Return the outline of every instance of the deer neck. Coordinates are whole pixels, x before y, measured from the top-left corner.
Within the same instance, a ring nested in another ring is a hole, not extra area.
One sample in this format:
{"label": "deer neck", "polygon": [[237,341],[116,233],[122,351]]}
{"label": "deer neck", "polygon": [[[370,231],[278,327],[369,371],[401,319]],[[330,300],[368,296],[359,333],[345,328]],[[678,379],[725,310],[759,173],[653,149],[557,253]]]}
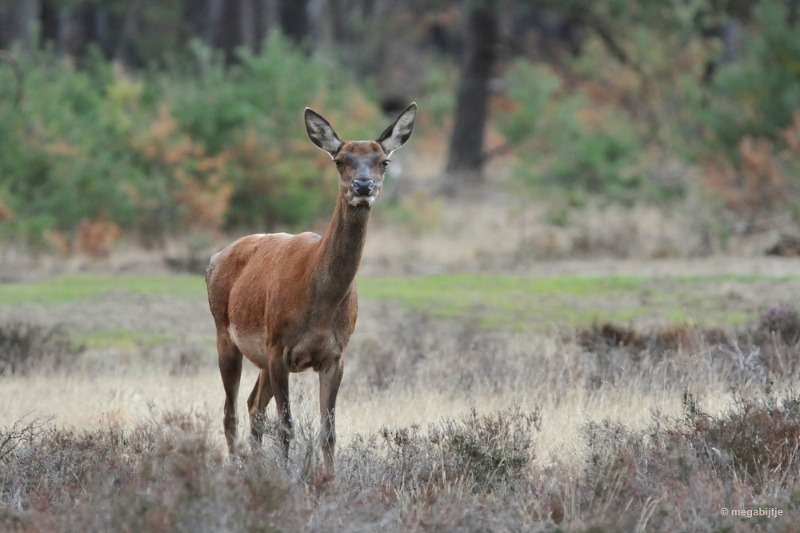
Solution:
{"label": "deer neck", "polygon": [[350,291],[360,263],[366,238],[367,227],[371,208],[366,206],[350,206],[344,198],[339,197],[329,228],[320,244],[318,259],[312,277],[312,290],[316,312],[326,313],[338,307]]}

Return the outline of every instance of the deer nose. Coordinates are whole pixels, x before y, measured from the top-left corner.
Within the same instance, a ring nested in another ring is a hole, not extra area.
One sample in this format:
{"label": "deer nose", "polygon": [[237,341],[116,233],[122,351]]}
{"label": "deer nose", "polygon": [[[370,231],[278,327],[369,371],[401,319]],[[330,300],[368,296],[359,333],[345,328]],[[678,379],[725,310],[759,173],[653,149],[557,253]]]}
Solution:
{"label": "deer nose", "polygon": [[356,179],[353,183],[353,189],[356,194],[360,196],[369,196],[372,192],[374,184],[374,180],[370,179]]}

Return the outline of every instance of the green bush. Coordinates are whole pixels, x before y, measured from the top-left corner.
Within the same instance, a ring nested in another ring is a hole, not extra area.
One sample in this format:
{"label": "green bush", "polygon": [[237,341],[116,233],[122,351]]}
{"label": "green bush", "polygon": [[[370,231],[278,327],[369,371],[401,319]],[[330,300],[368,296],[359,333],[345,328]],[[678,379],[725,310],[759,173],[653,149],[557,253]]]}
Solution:
{"label": "green bush", "polygon": [[732,160],[738,159],[738,144],[744,136],[763,137],[781,146],[785,145],[782,133],[792,122],[794,113],[800,111],[800,31],[787,22],[786,6],[780,2],[768,1],[756,6],[754,12],[758,27],[745,34],[743,42],[744,56],[741,61],[728,63],[722,66],[712,85],[708,112],[702,115],[713,133],[714,145],[725,150]]}
{"label": "green bush", "polygon": [[498,127],[509,141],[518,145],[519,162],[514,172],[520,181],[534,188],[555,191],[566,190],[573,200],[590,195],[599,195],[615,201],[632,202],[640,192],[647,178],[643,164],[644,148],[631,121],[622,110],[592,103],[581,90],[569,94],[562,88],[559,78],[544,67],[532,65],[520,60],[513,68],[509,76],[512,107],[501,113],[497,121]]}
{"label": "green bush", "polygon": [[17,55],[25,76],[24,99],[19,109],[14,104],[15,82],[11,69],[0,67],[0,221],[0,233],[40,245],[57,243],[60,248],[69,248],[82,219],[108,221],[142,237],[146,244],[159,244],[166,236],[187,230],[209,232],[224,230],[249,231],[308,224],[315,218],[328,215],[337,186],[328,158],[308,141],[302,121],[302,110],[307,104],[318,109],[335,124],[341,137],[373,136],[380,132],[379,112],[356,87],[332,67],[294,50],[278,31],[273,33],[259,56],[240,49],[238,64],[227,68],[219,55],[198,42],[191,43],[192,58],[169,63],[162,71],[128,73],[102,59],[99,53],[88,54],[81,70],[47,50]]}

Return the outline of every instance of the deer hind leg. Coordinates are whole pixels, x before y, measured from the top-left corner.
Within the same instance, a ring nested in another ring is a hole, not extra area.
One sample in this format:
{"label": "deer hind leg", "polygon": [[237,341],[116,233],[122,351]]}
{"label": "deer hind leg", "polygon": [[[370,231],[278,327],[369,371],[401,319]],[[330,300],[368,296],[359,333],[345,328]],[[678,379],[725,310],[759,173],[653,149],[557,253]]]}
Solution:
{"label": "deer hind leg", "polygon": [[288,461],[289,444],[293,435],[292,430],[292,420],[289,402],[289,373],[284,360],[289,360],[284,350],[283,357],[279,357],[275,356],[270,358],[269,367],[269,375],[272,392],[275,398],[276,406],[278,414],[281,420],[280,442],[281,442],[284,459]]}
{"label": "deer hind leg", "polygon": [[341,357],[337,362],[319,373],[320,391],[319,390],[321,426],[321,432],[320,437],[326,471],[333,473],[334,468],[333,461],[336,440],[335,419],[335,404],[343,374],[343,363]]}
{"label": "deer hind leg", "polygon": [[268,369],[262,369],[259,374],[254,387],[247,401],[248,411],[250,416],[251,428],[251,436],[253,441],[260,444],[266,429],[266,409],[273,395],[271,381]]}
{"label": "deer hind leg", "polygon": [[237,433],[237,425],[236,404],[242,369],[242,353],[239,349],[231,340],[227,332],[218,332],[217,336],[218,362],[226,397],[224,411],[223,425],[229,453],[233,455]]}

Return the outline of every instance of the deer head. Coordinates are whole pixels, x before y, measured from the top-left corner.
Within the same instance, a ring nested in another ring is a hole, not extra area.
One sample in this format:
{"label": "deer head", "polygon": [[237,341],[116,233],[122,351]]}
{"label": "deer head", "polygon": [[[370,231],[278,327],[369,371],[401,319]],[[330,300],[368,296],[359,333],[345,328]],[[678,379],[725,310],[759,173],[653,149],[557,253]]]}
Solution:
{"label": "deer head", "polygon": [[409,138],[413,129],[417,108],[416,104],[412,102],[380,136],[373,141],[342,141],[325,118],[309,108],[305,108],[305,123],[309,137],[314,144],[329,154],[338,169],[340,193],[350,206],[371,206],[380,195],[385,172],[390,162],[392,152],[403,145]]}

